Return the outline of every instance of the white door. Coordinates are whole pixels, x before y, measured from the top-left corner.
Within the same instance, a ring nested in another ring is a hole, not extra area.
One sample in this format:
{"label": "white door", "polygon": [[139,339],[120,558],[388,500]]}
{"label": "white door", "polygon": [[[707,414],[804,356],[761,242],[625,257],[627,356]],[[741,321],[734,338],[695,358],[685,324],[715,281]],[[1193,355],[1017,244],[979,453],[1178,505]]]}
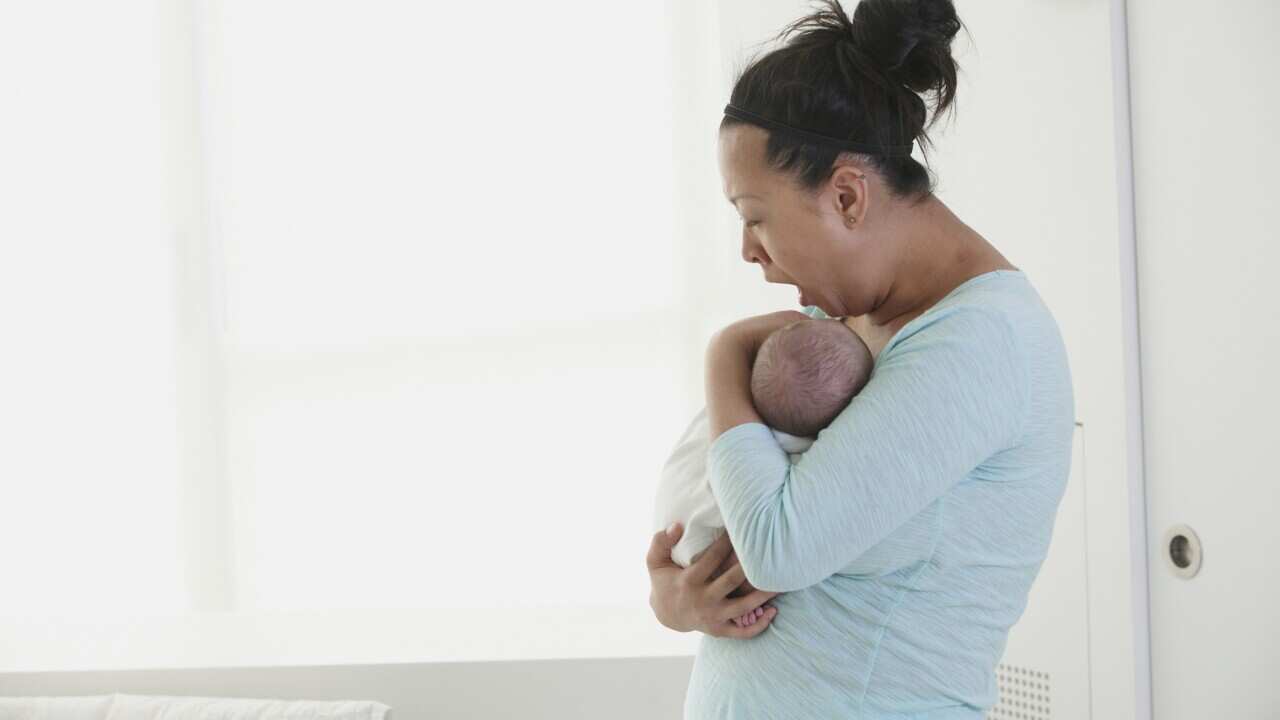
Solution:
{"label": "white door", "polygon": [[1274,0],[1128,0],[1137,242],[1137,260],[1148,524],[1153,710],[1155,720],[1280,718],[1280,564],[1274,552],[1280,544],[1280,432],[1280,100],[1280,4]]}

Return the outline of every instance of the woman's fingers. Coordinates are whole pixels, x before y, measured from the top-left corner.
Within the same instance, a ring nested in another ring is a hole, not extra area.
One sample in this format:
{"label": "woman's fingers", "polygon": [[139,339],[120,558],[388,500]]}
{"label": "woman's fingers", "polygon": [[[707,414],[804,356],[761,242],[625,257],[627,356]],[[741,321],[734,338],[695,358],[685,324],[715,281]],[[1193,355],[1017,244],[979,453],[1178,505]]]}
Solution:
{"label": "woman's fingers", "polygon": [[676,531],[669,537],[664,529],[659,531],[652,538],[650,547],[646,557],[646,563],[649,570],[672,566],[678,567],[671,558],[672,549],[682,535],[684,529],[683,525],[678,525]]}
{"label": "woman's fingers", "polygon": [[727,619],[743,615],[760,606],[780,593],[758,590],[750,594],[730,601],[719,614]]}
{"label": "woman's fingers", "polygon": [[731,553],[725,566],[715,580],[715,591],[719,593],[718,597],[741,597],[757,590],[746,578],[745,573],[737,559],[735,554]]}
{"label": "woman's fingers", "polygon": [[720,567],[725,558],[733,549],[727,529],[702,552],[701,556],[687,568],[687,578],[697,586],[705,584],[713,571]]}
{"label": "woman's fingers", "polygon": [[[671,551],[683,533],[684,527],[680,524],[670,537],[662,530],[654,534],[646,558],[651,580],[650,604],[658,618],[665,626],[681,631],[697,629],[714,636],[741,638],[755,637],[766,628],[778,611],[769,607],[753,621],[746,620],[742,626],[734,622],[734,618],[741,618],[780,593],[757,590],[726,603],[725,595],[745,582],[745,574],[737,560],[727,531],[723,533],[687,568],[682,568],[671,559]],[[680,618],[707,617],[705,609],[719,607],[715,619],[689,622]],[[708,580],[714,570],[720,573],[714,580]],[[690,603],[701,603],[702,610]],[[692,592],[680,591],[680,586]]]}
{"label": "woman's fingers", "polygon": [[[741,596],[731,599],[718,611],[716,620],[734,618],[743,616],[779,594],[778,592],[764,591],[752,588],[752,591]],[[735,562],[730,568],[708,585],[707,589],[710,601],[717,604],[725,600],[727,595],[733,590],[745,583],[745,573],[740,564]]]}
{"label": "woman's fingers", "polygon": [[741,564],[735,561],[732,565],[714,580],[711,584],[711,588],[717,598],[722,598],[728,596],[731,592],[745,581],[745,572],[742,568]]}
{"label": "woman's fingers", "polygon": [[717,577],[723,573],[738,562],[735,549],[731,546],[728,554],[712,575]]}

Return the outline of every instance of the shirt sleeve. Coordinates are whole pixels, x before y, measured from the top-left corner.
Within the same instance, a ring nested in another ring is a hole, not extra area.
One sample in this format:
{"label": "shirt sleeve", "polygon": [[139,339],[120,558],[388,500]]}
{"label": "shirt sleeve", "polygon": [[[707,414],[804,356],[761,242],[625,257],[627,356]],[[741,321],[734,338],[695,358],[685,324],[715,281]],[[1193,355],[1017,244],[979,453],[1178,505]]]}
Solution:
{"label": "shirt sleeve", "polygon": [[836,573],[949,490],[984,460],[1018,441],[1029,410],[1029,372],[1009,321],[997,311],[979,306],[953,306],[931,312],[930,317],[883,351],[866,385],[793,464],[766,424],[756,422],[738,424],[719,435],[708,449],[708,480],[746,578],[758,589],[781,593],[808,587]]}

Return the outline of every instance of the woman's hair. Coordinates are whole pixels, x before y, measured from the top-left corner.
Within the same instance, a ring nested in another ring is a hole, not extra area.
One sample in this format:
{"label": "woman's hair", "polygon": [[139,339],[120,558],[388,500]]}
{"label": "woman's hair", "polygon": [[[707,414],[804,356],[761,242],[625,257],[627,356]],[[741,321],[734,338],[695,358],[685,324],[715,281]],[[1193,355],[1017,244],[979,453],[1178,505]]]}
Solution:
{"label": "woman's hair", "polygon": [[[906,145],[918,139],[922,152],[932,143],[926,132],[955,99],[958,66],[951,54],[950,43],[961,27],[952,0],[861,0],[850,20],[838,0],[821,0],[822,9],[787,26],[774,39],[790,38],[784,45],[751,62],[734,83],[730,102],[736,106],[795,127],[840,138],[883,145]],[[812,193],[831,176],[836,158],[845,153],[876,169],[896,196],[920,201],[933,192],[933,173],[911,157],[855,153],[771,132],[766,147],[765,161],[774,169],[793,174],[801,188]],[[745,122],[727,115],[720,125],[721,130]],[[926,125],[929,109],[920,94],[933,94],[932,117]]]}

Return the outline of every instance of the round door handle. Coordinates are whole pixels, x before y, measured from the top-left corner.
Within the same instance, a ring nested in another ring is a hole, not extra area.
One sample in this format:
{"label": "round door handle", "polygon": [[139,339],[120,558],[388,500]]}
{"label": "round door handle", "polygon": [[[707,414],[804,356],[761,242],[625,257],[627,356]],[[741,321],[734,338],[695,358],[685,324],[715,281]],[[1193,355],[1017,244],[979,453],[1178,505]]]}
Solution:
{"label": "round door handle", "polygon": [[1162,553],[1168,566],[1176,576],[1187,579],[1191,578],[1197,574],[1202,564],[1203,552],[1201,542],[1192,528],[1184,524],[1177,524],[1166,530],[1162,543]]}

